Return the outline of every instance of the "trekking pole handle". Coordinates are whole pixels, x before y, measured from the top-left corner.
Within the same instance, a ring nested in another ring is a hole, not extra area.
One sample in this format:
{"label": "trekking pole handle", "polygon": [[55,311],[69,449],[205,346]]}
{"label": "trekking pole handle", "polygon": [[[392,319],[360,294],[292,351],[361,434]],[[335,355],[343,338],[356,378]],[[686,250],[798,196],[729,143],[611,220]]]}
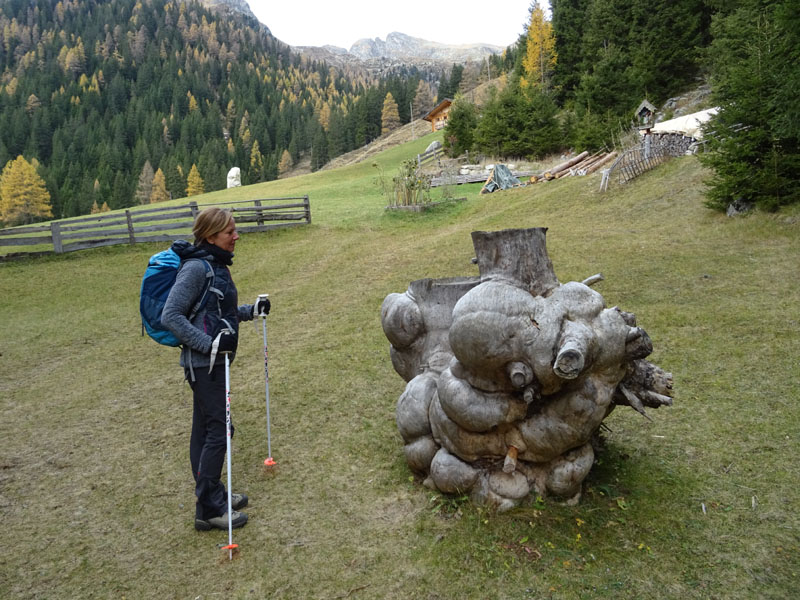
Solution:
{"label": "trekking pole handle", "polygon": [[[257,298],[257,301],[264,300],[268,300],[269,298],[269,294],[259,294]],[[260,313],[256,316],[263,318],[264,318],[268,317],[266,313]]]}

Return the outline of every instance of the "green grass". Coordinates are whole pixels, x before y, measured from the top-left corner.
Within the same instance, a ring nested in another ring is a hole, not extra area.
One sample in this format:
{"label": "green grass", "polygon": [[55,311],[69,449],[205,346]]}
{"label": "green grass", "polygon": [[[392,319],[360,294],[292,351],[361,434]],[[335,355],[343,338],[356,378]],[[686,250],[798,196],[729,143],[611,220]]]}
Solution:
{"label": "green grass", "polygon": [[[467,201],[416,214],[386,213],[370,161],[352,167],[206,195],[201,201],[310,194],[313,225],[241,238],[233,269],[242,302],[269,291],[274,308],[269,320],[272,443],[279,471],[269,478],[261,471],[266,452],[261,325],[244,324],[236,363],[232,367],[235,488],[251,495],[250,524],[233,534],[242,554],[230,564],[220,546],[228,533],[193,531],[193,484],[187,460],[192,398],[177,364],[178,352],[141,337],[137,301],[145,261],[164,244],[124,246],[0,264],[0,389],[4,417],[0,420],[0,510],[5,548],[0,566],[0,597],[7,598],[570,598],[788,598],[800,585],[800,468],[798,259],[800,252],[797,211],[730,219],[703,208],[702,181],[707,175],[693,158],[676,159],[629,184],[598,195],[599,178],[571,178],[479,197],[480,183],[456,189]],[[605,449],[586,482],[584,499],[575,508],[535,499],[501,516],[431,492],[410,477],[394,421],[394,405],[405,384],[392,368],[379,318],[381,300],[417,278],[473,275],[471,230],[548,226],[548,251],[562,283],[602,272],[607,279],[595,287],[609,304],[634,312],[655,343],[652,361],[675,374],[675,407],[651,411],[652,423],[624,408],[607,418]],[[387,171],[428,146],[430,136],[377,157]]]}

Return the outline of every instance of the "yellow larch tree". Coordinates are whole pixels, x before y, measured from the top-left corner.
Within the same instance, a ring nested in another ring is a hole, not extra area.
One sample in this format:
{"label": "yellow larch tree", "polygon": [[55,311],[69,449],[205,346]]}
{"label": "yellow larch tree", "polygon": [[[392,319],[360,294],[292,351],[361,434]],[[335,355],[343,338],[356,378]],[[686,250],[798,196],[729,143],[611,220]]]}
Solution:
{"label": "yellow larch tree", "polygon": [[325,132],[329,132],[330,128],[331,109],[330,105],[326,102],[322,102],[322,104],[319,113],[319,121]]}
{"label": "yellow larch tree", "polygon": [[263,169],[263,157],[260,151],[258,140],[254,140],[250,154],[250,173],[259,183],[262,179]]}
{"label": "yellow larch tree", "polygon": [[186,192],[188,197],[204,193],[204,182],[195,164],[193,164],[188,175]]}
{"label": "yellow larch tree", "polygon": [[282,175],[286,174],[293,166],[293,161],[291,155],[288,150],[284,149],[278,166],[279,174]]}
{"label": "yellow larch tree", "polygon": [[541,87],[545,90],[549,85],[550,77],[557,61],[557,55],[555,49],[555,38],[551,22],[546,20],[544,11],[537,0],[535,0],[530,7],[530,21],[528,27],[526,54],[523,58],[523,66],[525,74],[521,79],[524,88]]}
{"label": "yellow larch tree", "polygon": [[52,218],[51,200],[44,181],[37,172],[34,164],[28,162],[24,157],[20,155],[5,166],[0,176],[0,220],[6,224],[11,225],[29,224],[39,219]]}
{"label": "yellow larch tree", "polygon": [[158,168],[154,175],[152,182],[152,187],[149,200],[150,203],[162,202],[170,199],[170,196],[166,188],[165,176],[161,168]]}
{"label": "yellow larch tree", "polygon": [[400,126],[401,122],[397,104],[392,95],[391,92],[387,92],[383,105],[381,120],[382,128],[381,133],[384,134]]}

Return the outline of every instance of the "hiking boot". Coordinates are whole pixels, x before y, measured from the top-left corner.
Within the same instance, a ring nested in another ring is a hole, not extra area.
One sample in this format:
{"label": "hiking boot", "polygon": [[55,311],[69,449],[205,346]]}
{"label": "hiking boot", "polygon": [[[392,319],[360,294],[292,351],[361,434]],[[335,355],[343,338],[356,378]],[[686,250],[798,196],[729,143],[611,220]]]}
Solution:
{"label": "hiking boot", "polygon": [[241,493],[231,493],[231,498],[232,510],[236,511],[240,510],[248,505],[248,495]]}
{"label": "hiking boot", "polygon": [[[228,530],[228,513],[226,512],[221,515],[207,520],[195,518],[195,529],[199,531],[207,531],[213,528]],[[232,529],[236,529],[245,525],[248,519],[247,514],[236,511],[232,511],[231,518]]]}

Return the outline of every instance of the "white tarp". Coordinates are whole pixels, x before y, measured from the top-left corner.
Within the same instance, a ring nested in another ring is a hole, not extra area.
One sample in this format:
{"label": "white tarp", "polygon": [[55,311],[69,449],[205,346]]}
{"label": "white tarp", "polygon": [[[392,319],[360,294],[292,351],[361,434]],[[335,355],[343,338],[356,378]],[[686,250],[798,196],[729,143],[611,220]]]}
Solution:
{"label": "white tarp", "polygon": [[702,139],[702,127],[712,116],[718,112],[718,108],[714,107],[709,109],[657,123],[651,128],[651,132],[656,133],[678,133],[692,137],[697,140]]}

